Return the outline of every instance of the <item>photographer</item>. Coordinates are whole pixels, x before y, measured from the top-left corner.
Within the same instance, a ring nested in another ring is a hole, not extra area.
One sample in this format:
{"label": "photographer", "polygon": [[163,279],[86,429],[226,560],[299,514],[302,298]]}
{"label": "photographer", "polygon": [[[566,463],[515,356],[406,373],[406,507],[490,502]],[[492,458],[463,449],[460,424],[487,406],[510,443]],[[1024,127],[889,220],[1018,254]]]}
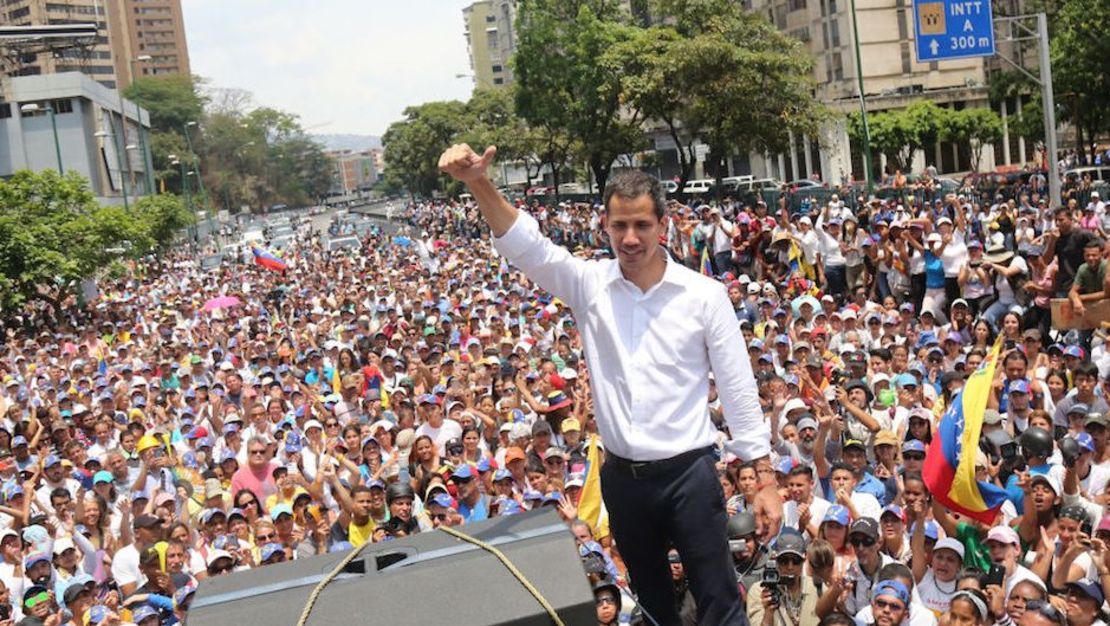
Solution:
{"label": "photographer", "polygon": [[730,517],[726,528],[728,535],[730,552],[737,579],[741,586],[741,595],[752,588],[761,577],[763,569],[768,558],[768,552],[764,547],[757,544],[756,537],[756,525],[754,515],[749,512],[740,512]]}
{"label": "photographer", "polygon": [[819,622],[816,612],[816,605],[819,594],[811,578],[803,574],[806,549],[806,543],[801,534],[788,529],[777,538],[772,549],[774,562],[764,569],[761,581],[752,588],[747,600],[747,609],[750,621],[753,625],[770,626],[817,626]]}

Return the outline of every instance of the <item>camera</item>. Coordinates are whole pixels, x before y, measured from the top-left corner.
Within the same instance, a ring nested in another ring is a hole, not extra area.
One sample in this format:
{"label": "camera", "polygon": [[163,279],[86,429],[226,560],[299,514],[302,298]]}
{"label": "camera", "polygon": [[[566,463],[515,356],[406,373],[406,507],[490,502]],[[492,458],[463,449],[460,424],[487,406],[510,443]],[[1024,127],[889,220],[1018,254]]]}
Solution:
{"label": "camera", "polygon": [[762,572],[761,582],[764,589],[770,590],[773,600],[776,605],[779,603],[779,591],[778,587],[780,583],[781,579],[776,563],[770,560],[765,566]]}
{"label": "camera", "polygon": [[993,564],[992,562],[986,580],[986,586],[997,585],[1001,586],[1003,584],[1005,576],[1005,571],[1004,567],[998,564]]}
{"label": "camera", "polygon": [[1009,461],[1018,456],[1018,444],[1010,435],[1003,430],[996,430],[983,434],[980,440],[980,449],[991,458],[992,463],[997,463],[1001,461]]}

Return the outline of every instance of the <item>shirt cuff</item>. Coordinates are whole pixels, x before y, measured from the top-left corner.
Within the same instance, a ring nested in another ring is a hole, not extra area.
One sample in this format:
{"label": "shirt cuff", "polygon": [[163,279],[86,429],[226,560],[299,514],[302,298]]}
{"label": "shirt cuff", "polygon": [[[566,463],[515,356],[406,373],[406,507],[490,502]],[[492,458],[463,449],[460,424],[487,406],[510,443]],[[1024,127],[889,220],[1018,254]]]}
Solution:
{"label": "shirt cuff", "polygon": [[538,232],[538,225],[534,219],[523,211],[518,211],[517,216],[510,228],[500,237],[494,237],[493,243],[497,251],[510,260],[517,258],[535,245]]}

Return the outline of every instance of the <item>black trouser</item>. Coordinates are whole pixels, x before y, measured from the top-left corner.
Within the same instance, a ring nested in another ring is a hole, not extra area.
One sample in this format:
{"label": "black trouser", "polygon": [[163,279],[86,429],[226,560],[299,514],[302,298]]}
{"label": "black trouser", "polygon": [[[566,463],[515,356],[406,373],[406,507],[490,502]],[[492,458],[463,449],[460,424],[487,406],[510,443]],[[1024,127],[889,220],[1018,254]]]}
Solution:
{"label": "black trouser", "polygon": [[699,624],[748,626],[748,619],[740,599],[726,534],[727,517],[723,493],[712,456],[707,448],[704,453],[692,455],[688,461],[658,472],[631,470],[616,460],[609,459],[601,469],[602,494],[609,514],[611,532],[629,572],[631,585],[641,605],[662,626],[681,624],[674,602],[674,590],[667,553],[672,543],[679,553],[697,606]]}
{"label": "black trouser", "polygon": [[[951,311],[952,303],[961,297],[961,290],[958,282],[958,278],[954,277],[945,277],[946,312],[946,316]],[[920,314],[920,310],[915,313]]]}

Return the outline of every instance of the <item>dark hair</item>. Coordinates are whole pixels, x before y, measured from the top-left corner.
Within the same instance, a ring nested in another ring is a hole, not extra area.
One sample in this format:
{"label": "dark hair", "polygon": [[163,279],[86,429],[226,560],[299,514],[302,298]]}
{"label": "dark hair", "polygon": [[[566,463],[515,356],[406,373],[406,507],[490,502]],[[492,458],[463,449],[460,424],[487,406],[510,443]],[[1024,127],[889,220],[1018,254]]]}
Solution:
{"label": "dark hair", "polygon": [[985,587],[985,573],[980,570],[972,568],[964,568],[957,574],[957,586],[964,580],[971,579],[976,581],[979,588]]}
{"label": "dark hair", "polygon": [[240,499],[245,493],[251,495],[253,499],[253,505],[259,518],[263,516],[263,512],[260,500],[254,492],[247,488],[243,488],[234,494],[233,502],[233,506],[237,508],[242,508],[240,505]]}
{"label": "dark hair", "polygon": [[882,566],[877,573],[877,581],[883,581],[892,580],[896,578],[904,578],[912,582],[909,587],[911,591],[915,580],[911,569],[905,564],[899,561],[896,561]]}
{"label": "dark hair", "polygon": [[666,201],[662,186],[656,177],[638,170],[627,170],[612,175],[607,182],[603,195],[603,203],[606,209],[609,210],[611,197],[616,195],[626,199],[635,199],[646,195],[650,197],[653,203],[655,216],[660,220],[664,218],[666,207]]}
{"label": "dark hair", "polygon": [[1058,217],[1062,214],[1067,215],[1070,219],[1071,215],[1071,211],[1065,206],[1058,206],[1053,212],[1053,217]]}
{"label": "dark hair", "polygon": [[858,475],[854,467],[843,461],[838,461],[833,463],[831,467],[829,473],[830,478],[833,472],[840,470],[849,472],[853,477],[858,479]]}
{"label": "dark hair", "polygon": [[821,619],[818,626],[855,626],[855,622],[852,618],[845,614],[840,612],[834,612]]}
{"label": "dark hair", "polygon": [[808,465],[798,465],[791,469],[787,477],[804,476],[813,481],[813,469]]}
{"label": "dark hair", "polygon": [[357,494],[362,493],[371,493],[372,490],[366,485],[360,484],[353,487],[350,491],[350,495],[353,499]]}
{"label": "dark hair", "polygon": [[1101,249],[1104,245],[1104,243],[1099,237],[1094,237],[1089,240],[1084,247],[1084,249],[1095,248]]}
{"label": "dark hair", "polygon": [[1095,363],[1088,361],[1079,364],[1073,371],[1073,379],[1080,376],[1084,376],[1093,378],[1097,381],[1099,377],[1099,372],[1098,367]]}

